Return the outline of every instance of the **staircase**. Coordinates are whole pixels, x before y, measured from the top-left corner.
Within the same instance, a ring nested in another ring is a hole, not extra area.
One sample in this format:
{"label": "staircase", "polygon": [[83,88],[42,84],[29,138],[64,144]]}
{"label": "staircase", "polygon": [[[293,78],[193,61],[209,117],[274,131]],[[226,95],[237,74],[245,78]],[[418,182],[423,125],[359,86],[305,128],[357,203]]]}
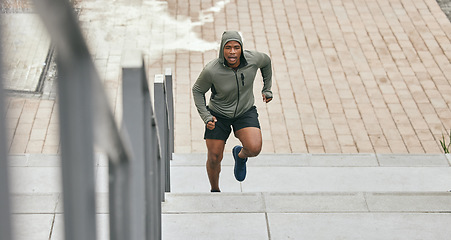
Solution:
{"label": "staircase", "polygon": [[205,168],[206,154],[175,154],[171,169],[172,192],[167,195],[166,201],[163,205],[163,227],[164,239],[333,239],[449,239],[451,235],[451,178],[450,159],[441,154],[401,155],[357,154],[263,154],[248,161],[248,174],[245,182],[239,183],[233,178],[233,160],[230,154],[226,154],[223,161],[220,182],[222,193],[209,193],[209,186]]}
{"label": "staircase", "polygon": [[[220,180],[221,193],[211,193],[205,168],[206,154],[175,154],[171,163],[171,193],[166,193],[166,200],[163,204],[163,240],[182,239],[254,239],[258,240],[295,239],[450,239],[451,233],[451,157],[441,154],[401,155],[355,154],[263,154],[248,161],[248,174],[245,182],[239,183],[233,178],[233,160],[230,154],[225,153]],[[60,164],[58,155],[11,155],[10,160],[14,232],[17,239],[63,239],[63,224]],[[96,178],[98,239],[108,239],[108,172],[106,160],[98,155],[95,168]]]}

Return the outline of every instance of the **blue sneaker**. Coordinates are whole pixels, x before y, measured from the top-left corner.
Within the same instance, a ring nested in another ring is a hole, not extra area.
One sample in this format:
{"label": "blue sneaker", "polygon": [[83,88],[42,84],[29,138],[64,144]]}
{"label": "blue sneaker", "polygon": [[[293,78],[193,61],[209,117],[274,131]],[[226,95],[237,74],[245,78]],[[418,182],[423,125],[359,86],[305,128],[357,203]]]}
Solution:
{"label": "blue sneaker", "polygon": [[242,148],[241,146],[235,146],[232,151],[233,156],[235,160],[234,173],[236,180],[241,182],[245,179],[246,175],[246,166],[247,158],[243,159],[238,156],[238,155]]}

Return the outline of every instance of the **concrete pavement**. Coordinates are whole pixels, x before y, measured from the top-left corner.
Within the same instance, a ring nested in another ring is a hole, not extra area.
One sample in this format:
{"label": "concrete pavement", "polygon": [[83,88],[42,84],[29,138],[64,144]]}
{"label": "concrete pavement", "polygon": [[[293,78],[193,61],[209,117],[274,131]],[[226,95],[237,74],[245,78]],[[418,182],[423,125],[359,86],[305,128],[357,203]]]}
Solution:
{"label": "concrete pavement", "polygon": [[[223,193],[210,193],[204,163],[206,154],[175,154],[171,166],[172,192],[166,195],[166,200],[162,205],[163,217],[163,239],[372,239],[448,239],[450,234],[451,212],[451,157],[439,154],[413,155],[395,155],[353,154],[349,155],[319,154],[305,154],[291,155],[265,154],[250,160],[247,179],[241,184],[234,179],[231,156],[225,157],[220,182]],[[63,239],[63,228],[60,162],[58,155],[13,155],[10,160],[13,194],[12,199],[14,231],[18,239]],[[108,172],[105,159],[99,154],[95,163],[98,234],[98,239],[108,239]],[[414,161],[422,158],[426,161]]]}
{"label": "concrete pavement", "polygon": [[[451,190],[451,169],[448,161],[443,154],[431,155],[385,155],[363,154],[299,154],[285,155],[264,154],[250,160],[247,180],[241,184],[233,178],[233,161],[231,155],[226,153],[222,165],[222,178],[220,183],[222,191],[227,192],[352,192],[409,192],[413,191],[426,192],[445,192]],[[172,163],[171,175],[172,193],[189,192],[195,193],[209,191],[209,186],[205,168],[206,154],[191,154],[187,155],[181,154],[181,156],[177,155]]]}
{"label": "concrete pavement", "polygon": [[360,192],[344,193],[330,193],[318,192],[305,194],[287,193],[288,194],[274,193],[225,194],[182,195],[172,194],[167,196],[167,202],[163,204],[165,214],[163,229],[165,239],[448,239],[451,232],[447,226],[451,221],[451,215],[449,208],[451,193],[364,193]]}

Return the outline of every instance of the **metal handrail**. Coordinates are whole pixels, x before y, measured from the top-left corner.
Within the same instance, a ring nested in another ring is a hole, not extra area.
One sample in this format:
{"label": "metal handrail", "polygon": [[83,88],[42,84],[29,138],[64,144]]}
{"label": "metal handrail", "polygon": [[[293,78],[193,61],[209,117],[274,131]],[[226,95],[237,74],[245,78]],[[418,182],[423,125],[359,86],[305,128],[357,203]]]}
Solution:
{"label": "metal handrail", "polygon": [[[4,95],[2,81],[4,76],[2,70],[3,70],[2,66],[1,55],[0,53],[0,240],[12,240],[11,219],[11,215],[9,194],[8,161],[7,157],[6,122],[4,108]],[[0,31],[1,34],[1,28]],[[1,54],[1,48],[0,51]]]}
{"label": "metal handrail", "polygon": [[[94,135],[92,130],[98,130],[93,127],[94,117],[94,110],[104,103],[103,93],[97,93],[98,97],[94,96],[94,92],[99,92],[98,76],[96,72],[88,50],[70,5],[68,1],[35,0],[35,6],[50,34],[52,40],[56,47],[57,54],[58,80],[58,91],[60,126],[60,130],[63,190],[65,239],[96,239],[94,170],[92,166],[94,166],[94,136],[98,136],[99,130]],[[103,110],[95,115],[105,120],[111,119],[108,110]],[[116,158],[117,162],[128,155],[126,151],[118,151]],[[112,128],[111,121],[107,121],[106,128]],[[116,144],[120,150],[124,144]],[[117,141],[122,138],[108,138]]]}
{"label": "metal handrail", "polygon": [[[123,83],[123,127],[131,137],[130,140],[134,156],[133,155],[134,162],[130,165],[131,181],[130,186],[131,204],[131,210],[135,217],[129,224],[135,229],[130,233],[136,236],[136,239],[144,239],[145,232],[149,239],[161,239],[161,198],[161,186],[160,182],[164,180],[160,171],[162,164],[162,158],[160,158],[156,119],[153,110],[142,56],[140,52],[129,52],[124,53],[122,60]],[[124,224],[118,222],[114,227],[121,227],[116,225]],[[114,207],[110,208],[110,212],[114,211]],[[109,198],[115,198],[111,194]]]}
{"label": "metal handrail", "polygon": [[[160,199],[164,199],[164,191],[160,190],[161,183],[168,183],[169,175],[169,159],[167,130],[171,124],[164,120],[159,124],[158,113],[154,118],[142,57],[136,54],[124,57],[123,65],[124,105],[123,130],[119,131],[115,122],[99,77],[69,2],[58,0],[35,0],[35,6],[49,32],[57,53],[59,108],[64,207],[65,233],[66,239],[96,239],[93,144],[108,155],[109,163],[110,239],[161,239],[161,204]],[[169,111],[165,106],[163,119],[167,117]],[[156,106],[155,113],[160,110]]]}
{"label": "metal handrail", "polygon": [[[169,140],[169,135],[167,130],[169,127],[168,120],[168,116],[167,101],[165,100],[166,90],[164,84],[165,79],[163,74],[156,74],[154,81],[155,113],[157,122],[162,123],[158,125],[157,130],[160,136],[159,141],[160,152],[162,158],[161,173],[164,177],[165,174],[169,175],[169,162],[170,160],[168,144]],[[170,192],[170,178],[164,178],[161,183],[162,201],[164,201],[164,192]]]}
{"label": "metal handrail", "polygon": [[[165,88],[165,97],[167,109],[168,123],[168,129],[167,127],[168,135],[168,159],[171,160],[173,159],[172,152],[173,154],[175,149],[174,142],[175,142],[174,137],[174,103],[173,98],[174,100],[173,93],[173,80],[171,68],[166,68],[165,71],[165,80],[164,84]],[[166,176],[169,177],[170,175],[170,169],[169,167],[167,173],[166,171]],[[169,192],[170,192],[170,182],[168,182],[167,186],[168,184],[169,189],[165,189]],[[170,178],[168,178],[168,181],[170,181]]]}

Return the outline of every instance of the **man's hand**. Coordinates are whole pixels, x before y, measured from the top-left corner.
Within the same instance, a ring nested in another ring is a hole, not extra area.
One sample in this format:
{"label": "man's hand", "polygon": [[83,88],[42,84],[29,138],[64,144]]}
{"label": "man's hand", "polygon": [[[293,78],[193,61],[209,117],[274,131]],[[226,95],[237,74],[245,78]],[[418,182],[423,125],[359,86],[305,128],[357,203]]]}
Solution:
{"label": "man's hand", "polygon": [[206,126],[208,128],[206,129],[213,130],[215,128],[215,124],[217,121],[217,120],[213,115],[213,120],[208,122]]}
{"label": "man's hand", "polygon": [[272,100],[272,98],[268,98],[264,95],[266,94],[262,94],[263,100],[263,102],[268,103]]}

